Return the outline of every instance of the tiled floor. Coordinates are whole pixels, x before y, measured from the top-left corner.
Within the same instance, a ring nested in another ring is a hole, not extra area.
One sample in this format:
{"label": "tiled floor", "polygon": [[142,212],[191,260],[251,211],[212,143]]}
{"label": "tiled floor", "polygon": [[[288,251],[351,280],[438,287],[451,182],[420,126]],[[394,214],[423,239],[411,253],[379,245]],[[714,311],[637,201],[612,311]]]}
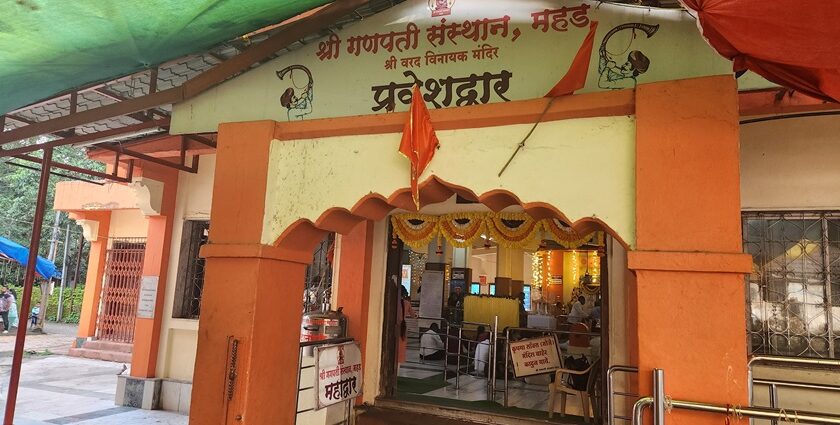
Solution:
{"label": "tiled floor", "polygon": [[[487,400],[487,379],[482,377],[476,377],[466,374],[461,374],[458,380],[458,389],[455,388],[454,366],[450,366],[449,373],[448,386],[422,394],[426,396],[465,401],[474,401]],[[511,379],[508,383],[509,392],[508,397],[508,406],[548,412],[548,393],[546,385],[536,385],[525,383],[524,381]],[[400,365],[399,376],[420,379],[430,378],[443,372],[443,361],[429,362],[419,362],[418,350],[409,347],[407,354],[407,362]],[[569,396],[567,400],[566,414],[581,416],[582,410],[580,402],[576,396]],[[497,390],[504,389],[504,379],[499,379],[496,384]],[[497,393],[495,401],[502,404],[504,393]],[[555,411],[559,413],[560,405],[559,396],[555,403]]]}
{"label": "tiled floor", "polygon": [[[15,425],[112,424],[128,425],[143,424],[186,425],[189,417],[171,412],[143,410],[114,406],[114,398],[117,375],[122,369],[122,364],[61,356],[27,357],[23,363],[20,388],[16,410]],[[0,360],[0,395],[5,404],[11,359],[3,356]]]}

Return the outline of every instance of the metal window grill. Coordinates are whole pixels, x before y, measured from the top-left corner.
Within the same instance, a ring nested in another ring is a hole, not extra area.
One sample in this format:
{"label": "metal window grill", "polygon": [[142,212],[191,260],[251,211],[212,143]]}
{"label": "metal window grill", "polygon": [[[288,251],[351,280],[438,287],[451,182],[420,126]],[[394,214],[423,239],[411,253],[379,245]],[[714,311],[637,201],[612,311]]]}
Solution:
{"label": "metal window grill", "polygon": [[193,258],[191,259],[189,281],[190,288],[187,292],[188,299],[187,306],[188,309],[187,314],[189,318],[198,318],[200,314],[201,302],[203,291],[205,271],[205,259],[199,256],[199,249],[209,241],[209,221],[195,222],[198,227],[192,234],[195,239],[196,247]]}
{"label": "metal window grill", "polygon": [[315,311],[319,309],[323,303],[328,302],[331,296],[332,276],[332,257],[334,253],[335,233],[330,233],[314,248],[312,264],[308,265],[306,271],[305,290],[303,304],[304,312]]}
{"label": "metal window grill", "polygon": [[753,273],[746,278],[746,313],[749,344],[752,354],[829,358],[840,358],[840,213],[744,213],[742,218],[744,250],[754,257]]}
{"label": "metal window grill", "polygon": [[145,238],[130,238],[111,240],[111,246],[106,253],[105,273],[101,296],[96,335],[98,339],[117,342],[132,343],[134,338],[134,329],[146,242]]}

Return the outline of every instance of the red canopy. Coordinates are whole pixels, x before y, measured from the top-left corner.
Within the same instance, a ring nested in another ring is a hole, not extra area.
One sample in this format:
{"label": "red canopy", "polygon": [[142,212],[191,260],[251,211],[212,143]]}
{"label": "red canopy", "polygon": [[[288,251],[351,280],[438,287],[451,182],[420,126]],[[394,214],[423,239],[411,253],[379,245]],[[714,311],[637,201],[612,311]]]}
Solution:
{"label": "red canopy", "polygon": [[734,71],[750,70],[773,82],[828,101],[840,102],[840,8],[838,2],[822,0],[807,2],[787,0],[681,0],[686,7],[697,12],[702,34],[722,56],[734,61]]}

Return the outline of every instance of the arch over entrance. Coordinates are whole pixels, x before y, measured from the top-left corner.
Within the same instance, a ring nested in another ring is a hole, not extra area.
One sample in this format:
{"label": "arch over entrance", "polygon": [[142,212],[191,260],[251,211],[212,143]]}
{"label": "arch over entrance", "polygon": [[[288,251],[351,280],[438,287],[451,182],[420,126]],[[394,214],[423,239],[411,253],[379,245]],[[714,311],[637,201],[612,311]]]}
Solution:
{"label": "arch over entrance", "polygon": [[[409,188],[401,188],[387,197],[373,193],[366,195],[351,208],[332,207],[323,212],[315,221],[300,219],[293,223],[281,233],[273,245],[285,250],[310,250],[329,232],[347,234],[358,225],[366,220],[377,221],[384,219],[392,211],[398,209],[413,211],[415,207]],[[466,200],[482,204],[497,213],[510,206],[519,206],[534,219],[557,219],[574,229],[578,234],[583,235],[600,230],[604,231],[625,247],[630,246],[618,233],[602,220],[596,217],[584,217],[572,222],[564,213],[554,206],[544,202],[523,202],[513,193],[504,189],[495,189],[478,195],[468,188],[444,181],[436,176],[432,176],[419,185],[421,207],[446,201],[456,195]]]}

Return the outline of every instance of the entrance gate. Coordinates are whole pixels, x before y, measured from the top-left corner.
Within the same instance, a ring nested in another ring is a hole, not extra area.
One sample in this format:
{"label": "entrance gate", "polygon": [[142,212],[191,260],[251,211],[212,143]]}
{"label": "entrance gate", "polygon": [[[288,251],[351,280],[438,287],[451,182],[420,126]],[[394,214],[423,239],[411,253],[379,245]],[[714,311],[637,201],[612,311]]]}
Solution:
{"label": "entrance gate", "polygon": [[140,286],[145,249],[145,238],[126,239],[114,240],[110,249],[107,249],[104,280],[101,297],[100,313],[98,317],[96,336],[99,340],[133,344],[136,313]]}

